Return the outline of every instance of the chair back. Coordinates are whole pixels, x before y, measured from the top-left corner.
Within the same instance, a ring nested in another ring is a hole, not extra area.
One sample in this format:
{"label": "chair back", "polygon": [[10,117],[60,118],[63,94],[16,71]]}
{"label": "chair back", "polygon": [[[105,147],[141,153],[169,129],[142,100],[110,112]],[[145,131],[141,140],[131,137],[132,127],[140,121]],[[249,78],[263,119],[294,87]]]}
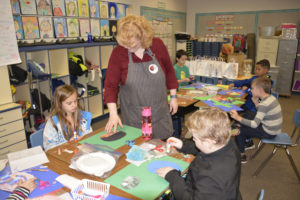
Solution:
{"label": "chair back", "polygon": [[35,132],[30,135],[30,139],[31,147],[41,146],[43,149],[43,130],[45,129],[41,129]]}
{"label": "chair back", "polygon": [[293,120],[297,128],[300,129],[300,110],[296,110],[294,115]]}

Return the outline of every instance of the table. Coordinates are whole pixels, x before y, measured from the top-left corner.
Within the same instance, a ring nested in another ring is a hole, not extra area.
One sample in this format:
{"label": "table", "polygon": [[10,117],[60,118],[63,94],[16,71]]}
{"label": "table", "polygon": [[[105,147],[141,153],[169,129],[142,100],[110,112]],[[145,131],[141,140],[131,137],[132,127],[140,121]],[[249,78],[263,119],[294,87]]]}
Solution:
{"label": "table", "polygon": [[[200,101],[195,104],[194,105],[194,106],[202,108],[206,108],[210,106],[201,101]],[[245,102],[247,100],[243,98],[244,94],[241,98],[241,101]],[[244,104],[236,104],[236,106],[240,107]],[[226,95],[225,95],[221,95],[219,96],[230,97]]]}
{"label": "table", "polygon": [[[63,149],[74,150],[81,144],[73,141],[61,145],[52,149],[48,150],[46,153],[50,162],[46,164],[48,168],[54,171],[59,174],[67,174],[74,177],[78,179],[82,179],[84,178],[102,182],[104,182],[105,179],[79,172],[70,168],[69,167],[72,158],[74,154],[70,154],[63,151]],[[125,153],[131,148],[125,145],[115,150],[124,153],[119,159],[116,165],[112,171],[110,175],[112,175],[116,173],[129,164],[126,160],[125,161],[126,157]],[[130,194],[111,185],[110,188],[110,194],[120,196],[131,199],[141,199],[137,197]],[[92,133],[85,136],[83,139],[94,135],[104,130],[104,128],[96,130]],[[139,145],[146,141],[141,137],[136,139],[136,144]],[[179,153],[171,156],[179,159],[183,158],[182,154]],[[58,150],[60,147],[61,155],[58,155]]]}

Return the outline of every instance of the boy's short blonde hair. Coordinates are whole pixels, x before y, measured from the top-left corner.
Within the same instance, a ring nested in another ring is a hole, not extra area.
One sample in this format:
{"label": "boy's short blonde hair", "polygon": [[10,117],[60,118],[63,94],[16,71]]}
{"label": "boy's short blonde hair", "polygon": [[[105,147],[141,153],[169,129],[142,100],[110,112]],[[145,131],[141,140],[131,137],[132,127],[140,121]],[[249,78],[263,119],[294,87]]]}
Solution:
{"label": "boy's short blonde hair", "polygon": [[154,36],[154,32],[151,26],[147,20],[142,16],[131,15],[127,15],[129,16],[124,17],[118,21],[117,28],[117,36],[116,38],[118,42],[121,46],[126,47],[134,48],[134,46],[132,46],[132,42],[131,42],[133,38],[140,41],[141,43],[142,48],[149,48],[152,44],[152,40]]}
{"label": "boy's short blonde hair", "polygon": [[208,139],[214,140],[216,143],[216,145],[222,145],[227,144],[230,138],[231,134],[231,130],[230,121],[226,112],[221,110],[221,109],[215,107],[211,107],[209,108],[203,108],[193,113],[189,118],[186,124],[186,125],[188,129],[193,135],[193,137],[196,137],[201,140]]}
{"label": "boy's short blonde hair", "polygon": [[253,80],[251,85],[253,86],[254,85],[257,87],[261,88],[265,91],[263,92],[270,94],[271,86],[271,80],[269,78],[265,77],[260,77],[258,78],[257,78]]}

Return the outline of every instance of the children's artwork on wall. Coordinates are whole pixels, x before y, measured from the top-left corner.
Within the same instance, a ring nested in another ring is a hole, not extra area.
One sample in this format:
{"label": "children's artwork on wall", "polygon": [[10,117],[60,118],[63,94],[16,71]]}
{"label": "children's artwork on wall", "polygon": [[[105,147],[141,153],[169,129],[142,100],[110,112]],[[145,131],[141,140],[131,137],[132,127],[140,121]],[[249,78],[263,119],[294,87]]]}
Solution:
{"label": "children's artwork on wall", "polygon": [[37,14],[36,9],[36,4],[35,0],[20,0],[21,12],[23,14]]}
{"label": "children's artwork on wall", "polygon": [[21,17],[19,16],[13,16],[14,24],[15,29],[16,37],[18,40],[23,39],[24,39],[23,34],[22,28]]}
{"label": "children's artwork on wall", "polygon": [[116,19],[117,18],[116,13],[117,15],[117,7],[116,3],[112,2],[108,2],[108,6],[109,16],[110,19]]}
{"label": "children's artwork on wall", "polygon": [[79,26],[78,19],[76,18],[69,18],[67,19],[68,35],[70,37],[79,37]]}
{"label": "children's artwork on wall", "polygon": [[51,17],[39,17],[40,36],[42,38],[53,38],[54,36],[53,26],[52,19]]}
{"label": "children's artwork on wall", "polygon": [[91,19],[91,32],[92,36],[100,36],[100,20],[98,19]]}
{"label": "children's artwork on wall", "polygon": [[79,19],[80,29],[80,36],[82,37],[86,37],[88,33],[90,33],[89,19]]}
{"label": "children's artwork on wall", "polygon": [[23,16],[22,19],[23,27],[24,31],[25,39],[34,39],[39,38],[39,31],[37,17],[27,16]]}
{"label": "children's artwork on wall", "polygon": [[77,0],[65,0],[66,6],[66,10],[67,16],[73,16],[71,17],[78,16]]}
{"label": "children's artwork on wall", "polygon": [[67,33],[66,21],[65,18],[53,18],[54,25],[56,38],[63,38],[68,36]]}
{"label": "children's artwork on wall", "polygon": [[78,6],[79,16],[82,17],[89,17],[89,13],[88,0],[78,0]]}
{"label": "children's artwork on wall", "polygon": [[19,1],[17,0],[10,0],[11,4],[12,12],[14,14],[20,14],[20,8]]}
{"label": "children's artwork on wall", "polygon": [[100,28],[101,36],[110,36],[109,31],[109,21],[107,20],[100,20]]}
{"label": "children's artwork on wall", "polygon": [[65,16],[65,7],[64,0],[52,0],[53,14],[55,16]]}
{"label": "children's artwork on wall", "polygon": [[133,6],[131,5],[125,5],[125,12],[126,16],[130,14],[133,14]]}
{"label": "children's artwork on wall", "polygon": [[90,17],[97,18],[99,18],[99,1],[97,0],[89,0],[90,13]]}
{"label": "children's artwork on wall", "polygon": [[52,15],[51,2],[50,0],[36,0],[37,7],[38,13],[39,15],[48,16]]}
{"label": "children's artwork on wall", "polygon": [[117,18],[119,19],[125,16],[125,11],[126,13],[125,6],[124,4],[123,4],[117,4]]}
{"label": "children's artwork on wall", "polygon": [[109,24],[110,36],[116,37],[117,31],[117,20],[109,20]]}
{"label": "children's artwork on wall", "polygon": [[108,2],[100,2],[100,18],[102,18],[107,19],[108,17]]}

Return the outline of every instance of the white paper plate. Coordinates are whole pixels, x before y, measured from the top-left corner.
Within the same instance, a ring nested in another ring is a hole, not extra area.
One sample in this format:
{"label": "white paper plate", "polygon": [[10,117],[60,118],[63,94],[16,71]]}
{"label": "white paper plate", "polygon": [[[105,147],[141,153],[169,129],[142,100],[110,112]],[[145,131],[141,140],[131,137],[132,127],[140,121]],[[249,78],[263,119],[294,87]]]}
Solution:
{"label": "white paper plate", "polygon": [[109,171],[113,169],[116,163],[115,159],[111,156],[111,155],[100,152],[95,152],[97,153],[92,153],[84,155],[77,159],[76,164],[77,167],[82,171],[88,174],[90,174],[98,176],[102,176],[104,173]]}

